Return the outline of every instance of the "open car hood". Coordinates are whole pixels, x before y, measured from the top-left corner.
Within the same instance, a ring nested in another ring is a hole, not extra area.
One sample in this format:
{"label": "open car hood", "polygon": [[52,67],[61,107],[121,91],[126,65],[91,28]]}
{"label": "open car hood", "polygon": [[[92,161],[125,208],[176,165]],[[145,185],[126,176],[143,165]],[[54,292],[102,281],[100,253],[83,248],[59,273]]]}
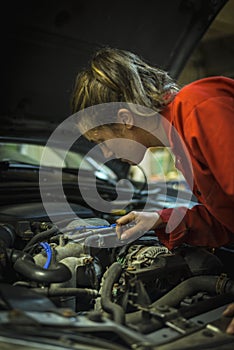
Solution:
{"label": "open car hood", "polygon": [[69,103],[75,76],[86,63],[93,51],[104,45],[130,50],[164,69],[168,70],[171,75],[176,78],[183,67],[188,57],[213,20],[227,1],[223,0],[212,1],[192,0],[188,1],[178,0],[151,1],[144,7],[141,2],[121,0],[117,2],[99,1],[88,2],[72,0],[51,1],[47,2],[36,0],[32,2],[25,0],[20,1],[12,0],[4,3],[2,10],[2,51],[4,86],[5,95],[1,105],[1,114],[20,115],[50,122],[60,122],[71,114]]}
{"label": "open car hood", "polygon": [[[1,105],[1,135],[21,136],[33,139],[47,139],[58,124],[68,117],[71,113],[69,102],[75,77],[79,70],[84,66],[94,51],[102,46],[117,47],[135,52],[147,60],[166,70],[176,79],[190,54],[213,20],[228,0],[207,1],[199,0],[177,0],[151,1],[144,7],[141,2],[121,0],[117,2],[99,1],[88,2],[72,0],[50,1],[45,2],[38,0],[31,1],[25,0],[20,1],[11,0],[2,5],[3,18],[1,22],[3,38],[2,43],[2,74],[4,93]],[[119,163],[118,170],[119,176],[125,176],[129,167]],[[82,147],[89,149],[89,145],[81,138]]]}

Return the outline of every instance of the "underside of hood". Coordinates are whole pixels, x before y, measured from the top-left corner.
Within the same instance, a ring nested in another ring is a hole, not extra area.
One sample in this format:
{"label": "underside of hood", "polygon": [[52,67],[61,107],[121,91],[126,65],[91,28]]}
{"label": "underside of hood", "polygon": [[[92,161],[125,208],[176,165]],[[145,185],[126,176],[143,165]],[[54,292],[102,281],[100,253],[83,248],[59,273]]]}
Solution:
{"label": "underside of hood", "polygon": [[74,0],[46,1],[36,0],[32,1],[24,0],[19,1],[11,0],[2,5],[2,63],[5,95],[1,107],[1,114],[16,115],[49,121],[61,121],[70,115],[69,103],[75,76],[81,68],[85,66],[93,51],[98,48],[106,45],[132,51],[140,55],[145,59],[162,68],[168,70],[173,77],[177,77],[191,52],[227,0],[177,0],[149,1],[145,4],[135,1],[80,1]]}
{"label": "underside of hood", "polygon": [[148,1],[144,4],[137,1],[89,1],[67,0],[51,1],[36,0],[32,1],[26,0],[9,0],[2,5],[1,31],[2,35],[2,82],[3,90],[1,107],[2,135],[14,135],[34,138],[45,138],[49,137],[54,128],[71,114],[70,105],[71,94],[76,74],[85,66],[91,55],[97,49],[104,46],[115,47],[132,51],[153,64],[168,71],[173,77],[177,78],[189,56],[216,16],[228,0],[178,0]]}

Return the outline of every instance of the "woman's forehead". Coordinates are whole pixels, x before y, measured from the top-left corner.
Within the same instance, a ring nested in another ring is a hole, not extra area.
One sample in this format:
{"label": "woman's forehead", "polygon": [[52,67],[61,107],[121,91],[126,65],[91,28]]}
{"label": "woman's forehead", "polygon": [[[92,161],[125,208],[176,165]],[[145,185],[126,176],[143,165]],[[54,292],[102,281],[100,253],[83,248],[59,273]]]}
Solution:
{"label": "woman's forehead", "polygon": [[99,126],[88,130],[84,133],[86,137],[92,139],[90,138],[95,138],[97,137],[106,130],[109,128],[106,126]]}
{"label": "woman's forehead", "polygon": [[91,140],[97,140],[101,138],[109,138],[116,137],[119,133],[119,124],[111,124],[107,125],[99,126],[98,127],[88,130],[85,134],[84,133],[85,137]]}
{"label": "woman's forehead", "polygon": [[84,132],[84,136],[88,139],[91,139],[98,135],[98,131],[96,129],[92,129]]}

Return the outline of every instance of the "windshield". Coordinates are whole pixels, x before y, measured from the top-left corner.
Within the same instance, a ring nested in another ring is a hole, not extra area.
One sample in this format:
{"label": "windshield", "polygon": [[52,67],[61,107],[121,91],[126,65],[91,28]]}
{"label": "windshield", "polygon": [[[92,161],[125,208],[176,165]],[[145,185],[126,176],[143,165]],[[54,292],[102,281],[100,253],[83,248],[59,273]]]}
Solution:
{"label": "windshield", "polygon": [[81,153],[74,151],[66,151],[61,148],[57,147],[46,147],[46,157],[43,157],[43,153],[45,149],[45,146],[41,145],[25,143],[14,143],[2,142],[0,145],[0,161],[8,161],[14,163],[24,163],[39,166],[54,167],[61,168],[78,169],[92,171],[96,172],[103,175],[103,178],[110,178],[116,181],[117,177],[116,174],[109,168],[104,164],[102,164],[95,160],[90,157],[86,157]]}

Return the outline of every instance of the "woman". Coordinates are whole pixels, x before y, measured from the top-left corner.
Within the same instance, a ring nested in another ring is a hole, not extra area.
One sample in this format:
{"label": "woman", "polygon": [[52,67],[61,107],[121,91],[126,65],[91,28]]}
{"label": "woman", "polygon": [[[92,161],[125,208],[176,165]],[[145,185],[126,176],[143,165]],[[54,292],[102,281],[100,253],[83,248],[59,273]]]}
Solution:
{"label": "woman", "polygon": [[[234,176],[233,147],[232,140],[234,136],[234,80],[224,77],[213,77],[201,79],[181,88],[169,77],[167,73],[147,63],[136,55],[127,51],[109,48],[104,48],[96,52],[87,68],[78,74],[73,94],[72,103],[74,113],[83,110],[89,112],[79,115],[78,126],[81,132],[90,140],[99,143],[106,157],[116,157],[134,164],[140,163],[147,148],[161,146],[170,146],[175,156],[177,168],[182,172],[198,200],[198,204],[190,209],[185,208],[167,209],[155,213],[149,212],[131,212],[117,220],[117,234],[123,239],[133,237],[138,233],[150,229],[154,229],[161,242],[170,249],[177,247],[183,243],[214,248],[234,242],[234,221],[232,217],[234,210]],[[91,114],[90,106],[104,106],[111,103],[113,108],[107,113],[102,113],[102,107],[97,112],[94,107]],[[124,231],[123,226],[129,223],[135,223],[132,227]]]}

